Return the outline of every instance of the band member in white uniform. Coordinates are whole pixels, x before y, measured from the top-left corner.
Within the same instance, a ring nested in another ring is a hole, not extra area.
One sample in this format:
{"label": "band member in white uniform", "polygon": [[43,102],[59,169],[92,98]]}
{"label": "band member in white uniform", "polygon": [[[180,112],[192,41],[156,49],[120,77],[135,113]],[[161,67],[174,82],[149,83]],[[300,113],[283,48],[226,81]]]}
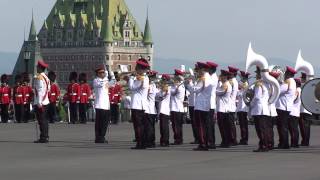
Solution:
{"label": "band member in white uniform", "polygon": [[278,147],[280,149],[288,149],[290,148],[289,144],[288,133],[288,126],[289,116],[292,109],[293,104],[296,97],[296,84],[293,78],[296,73],[296,71],[292,68],[287,66],[287,69],[284,76],[284,82],[280,87],[280,95],[276,105],[278,116],[277,124],[279,131],[280,129],[279,136],[279,142],[280,140]]}
{"label": "band member in white uniform", "polygon": [[35,94],[34,105],[36,114],[36,118],[39,124],[40,134],[40,138],[37,140],[33,142],[36,143],[48,143],[49,141],[49,136],[48,132],[49,130],[49,126],[48,109],[49,101],[48,94],[50,90],[50,81],[46,74],[44,73],[46,68],[48,68],[48,64],[46,64],[43,60],[39,60],[37,66],[37,74],[34,80],[35,86],[35,90],[34,88]]}
{"label": "band member in white uniform", "polygon": [[109,90],[109,85],[108,76],[104,65],[100,65],[95,71],[96,75],[96,77],[93,81],[94,94],[95,96],[94,107],[96,111],[95,130],[95,143],[107,143],[106,138],[105,140],[106,133],[110,119],[110,111]]}
{"label": "band member in white uniform", "polygon": [[173,145],[179,145],[183,144],[183,122],[184,104],[183,104],[185,97],[185,92],[186,92],[184,84],[184,80],[183,75],[185,74],[181,70],[175,69],[174,80],[173,78],[174,84],[171,88],[171,97],[170,101],[171,101],[170,105],[171,113],[171,117],[172,127],[174,135],[174,143],[171,144]]}
{"label": "band member in white uniform", "polygon": [[256,82],[254,88],[254,96],[250,104],[250,112],[252,117],[253,117],[255,125],[257,135],[259,139],[259,145],[258,149],[254,150],[254,152],[265,152],[269,150],[268,145],[268,129],[267,124],[270,117],[269,107],[268,102],[269,96],[268,87],[267,89],[268,84],[264,82],[261,78],[261,72],[259,68],[257,66],[256,77]]}
{"label": "band member in white uniform", "polygon": [[249,138],[248,131],[248,107],[245,103],[243,99],[246,91],[247,91],[248,87],[249,86],[248,81],[250,74],[243,71],[240,71],[241,80],[239,84],[239,90],[237,96],[237,115],[240,127],[241,138],[239,144],[242,145],[248,145],[248,136]]}
{"label": "band member in white uniform", "polygon": [[150,66],[147,60],[142,58],[136,61],[136,74],[132,75],[129,79],[128,82],[129,89],[131,92],[131,112],[132,120],[134,128],[136,141],[136,146],[131,149],[145,149],[146,147],[145,136],[144,131],[145,133],[144,127],[145,129],[145,110],[147,109],[148,105],[148,101],[147,101],[149,85],[149,79],[146,73],[149,70]]}
{"label": "band member in white uniform", "polygon": [[230,76],[230,83],[232,87],[231,99],[230,104],[230,118],[231,118],[233,123],[232,124],[231,128],[232,138],[232,145],[236,145],[238,144],[237,140],[236,125],[236,103],[237,93],[239,89],[238,88],[238,82],[236,78],[237,76],[237,72],[240,70],[237,68],[229,66],[228,68],[231,75]]}
{"label": "band member in white uniform", "polygon": [[[269,120],[267,125],[269,130],[269,137],[268,146],[269,150],[272,150],[274,147],[274,131],[273,129],[277,122],[277,118],[278,116],[275,104],[276,104],[276,100],[274,103],[270,104],[269,105],[271,119]],[[274,77],[274,78],[278,80],[279,84],[280,83],[279,79],[280,73],[278,72],[270,72],[269,74]],[[273,93],[271,89],[271,84],[270,86],[269,84],[269,91],[271,90],[271,93]],[[271,94],[270,95],[271,97]]]}
{"label": "band member in white uniform", "polygon": [[170,76],[166,74],[163,74],[161,78],[160,87],[159,86],[160,90],[158,94],[157,93],[157,98],[159,101],[159,110],[160,116],[159,114],[160,124],[160,146],[164,147],[168,147],[169,145],[169,130],[170,110],[170,104],[171,92],[169,84],[170,78]]}
{"label": "band member in white uniform", "polygon": [[[299,127],[302,140],[300,145],[303,146],[309,146],[310,142],[311,123],[311,122],[313,118],[312,113],[311,113],[304,108],[302,104],[301,106],[300,113],[299,123]],[[307,76],[305,73],[301,73],[301,81],[302,85],[307,82]]]}
{"label": "band member in white uniform", "polygon": [[209,67],[209,73],[211,77],[212,81],[212,89],[210,105],[210,111],[209,115],[211,126],[211,138],[208,139],[212,142],[209,142],[211,147],[211,148],[215,147],[216,138],[215,137],[215,122],[216,104],[216,91],[218,86],[218,82],[219,80],[217,75],[216,72],[218,66],[219,65],[213,62],[207,62],[207,64]]}
{"label": "band member in white uniform", "polygon": [[[194,116],[194,112],[195,98],[195,94],[193,90],[188,87],[190,86],[186,86],[187,92],[188,93],[189,93],[188,99],[189,113],[190,118],[191,122],[192,129],[194,140],[194,141],[189,144],[197,144],[199,143],[199,139],[198,128],[197,128]],[[191,83],[195,83],[193,79],[189,79],[193,82]],[[197,70],[197,67],[195,67],[195,74]]]}
{"label": "band member in white uniform", "polygon": [[300,147],[299,146],[299,131],[298,127],[300,115],[301,105],[301,79],[297,78],[293,80],[295,80],[297,86],[295,99],[291,110],[290,115],[288,126],[289,130],[291,143],[291,147],[296,148]]}
{"label": "band member in white uniform", "polygon": [[155,124],[157,116],[157,112],[156,108],[155,103],[156,96],[159,91],[157,87],[156,86],[155,82],[157,74],[157,72],[155,71],[150,70],[149,72],[148,70],[149,83],[148,96],[147,100],[148,104],[147,108],[145,112],[146,116],[145,126],[146,146],[148,148],[153,148],[156,146],[155,143]]}
{"label": "band member in white uniform", "polygon": [[202,151],[206,151],[210,148],[211,149],[215,149],[215,144],[210,144],[213,143],[212,137],[212,121],[211,123],[212,118],[209,117],[210,113],[211,105],[211,96],[212,92],[213,84],[212,78],[208,72],[210,67],[207,63],[198,62],[197,65],[199,69],[198,72],[199,79],[197,83],[195,85],[190,81],[188,85],[188,86],[192,86],[193,91],[196,95],[195,108],[195,118],[199,131],[199,143],[198,147],[193,150]]}
{"label": "band member in white uniform", "polygon": [[217,113],[217,119],[222,141],[220,145],[220,147],[224,148],[228,148],[230,147],[232,143],[232,139],[231,128],[233,122],[232,121],[229,117],[230,105],[229,106],[231,99],[232,87],[229,81],[228,82],[228,77],[230,74],[228,71],[222,70],[219,78],[219,82],[216,94],[217,96],[217,109],[216,107]]}

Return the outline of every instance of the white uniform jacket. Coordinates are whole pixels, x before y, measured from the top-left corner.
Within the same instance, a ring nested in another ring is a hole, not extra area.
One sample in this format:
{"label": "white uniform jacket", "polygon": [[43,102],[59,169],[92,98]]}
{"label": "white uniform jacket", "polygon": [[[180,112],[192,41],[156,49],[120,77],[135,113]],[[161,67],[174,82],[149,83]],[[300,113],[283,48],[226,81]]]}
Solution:
{"label": "white uniform jacket", "polygon": [[93,84],[94,91],[95,97],[94,105],[95,109],[110,110],[109,90],[109,85],[108,78],[106,77],[103,79],[98,77],[94,79]]}
{"label": "white uniform jacket", "polygon": [[250,106],[251,112],[250,110],[251,116],[259,116],[261,115],[270,116],[269,103],[268,105],[269,93],[267,86],[267,83],[266,83],[262,81],[262,82],[256,84],[254,88],[254,96],[251,102]]}
{"label": "white uniform jacket", "polygon": [[45,106],[49,104],[50,103],[49,101],[48,94],[50,90],[50,81],[48,77],[47,77],[45,73],[39,73],[35,78],[35,94],[34,105],[41,106]]}
{"label": "white uniform jacket", "polygon": [[159,113],[162,114],[169,116],[170,116],[170,100],[171,96],[170,91],[171,93],[170,87],[169,87],[167,92],[166,92],[162,90],[159,91],[157,95],[157,99],[159,99]]}
{"label": "white uniform jacket", "polygon": [[211,99],[210,106],[211,104],[211,109],[216,109],[216,92],[218,85],[218,77],[216,73],[214,73],[211,75],[212,81],[212,88]]}
{"label": "white uniform jacket", "polygon": [[230,108],[230,112],[236,112],[236,102],[238,90],[238,82],[236,78],[232,78],[231,81],[232,90],[231,95]]}
{"label": "white uniform jacket", "polygon": [[290,111],[290,115],[296,117],[300,117],[301,103],[301,89],[299,86],[296,91],[296,99],[294,101],[291,112]]}
{"label": "white uniform jacket", "polygon": [[179,85],[175,85],[171,87],[171,98],[170,107],[171,111],[176,112],[184,112],[184,104],[183,104],[185,97],[185,87],[183,82],[180,82]]}
{"label": "white uniform jacket", "polygon": [[[231,97],[232,87],[229,81],[226,81],[224,84],[220,82],[218,86],[216,94],[217,96],[217,112],[227,113],[230,112],[230,105]],[[224,86],[228,87],[226,88],[228,89],[224,90]]]}
{"label": "white uniform jacket", "polygon": [[144,75],[144,79],[140,81],[135,76],[131,76],[128,83],[129,89],[131,92],[131,109],[136,110],[146,110],[148,106],[148,102],[147,100],[149,85],[149,80],[148,76]]}
{"label": "white uniform jacket", "polygon": [[[280,110],[287,111],[291,112],[292,111],[293,101],[294,101],[296,96],[295,97],[296,91],[296,83],[293,78],[290,78],[289,80],[288,78],[289,84],[285,83],[281,84],[280,87],[280,95],[278,100],[276,104],[276,108]],[[289,85],[290,83],[290,87]]]}
{"label": "white uniform jacket", "polygon": [[149,86],[148,93],[147,102],[148,100],[148,106],[145,112],[147,114],[151,114],[153,115],[157,114],[156,108],[155,106],[155,102],[156,96],[159,91],[154,82],[151,82]]}

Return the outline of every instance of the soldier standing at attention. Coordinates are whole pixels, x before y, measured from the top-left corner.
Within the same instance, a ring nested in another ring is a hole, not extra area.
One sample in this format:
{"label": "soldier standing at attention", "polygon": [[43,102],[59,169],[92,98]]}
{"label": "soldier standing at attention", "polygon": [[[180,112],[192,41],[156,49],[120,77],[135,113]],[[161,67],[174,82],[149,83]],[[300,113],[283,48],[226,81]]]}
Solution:
{"label": "soldier standing at attention", "polygon": [[40,138],[37,140],[33,142],[36,143],[48,143],[49,141],[49,137],[48,132],[49,128],[48,117],[48,106],[50,102],[49,101],[48,94],[50,90],[50,81],[46,74],[44,73],[46,68],[48,67],[48,64],[41,60],[39,60],[37,66],[37,74],[34,81],[35,81],[35,97],[34,104],[36,115],[36,119],[38,120],[40,132]]}
{"label": "soldier standing at attention", "polygon": [[48,107],[49,118],[49,122],[51,123],[55,123],[58,119],[56,118],[58,117],[57,110],[57,104],[59,100],[60,94],[60,90],[59,86],[55,83],[56,77],[56,73],[52,71],[51,70],[48,74],[48,77],[50,81],[51,87],[49,93],[49,99],[50,103]]}
{"label": "soldier standing at attention", "polygon": [[71,72],[69,78],[70,83],[67,88],[67,98],[69,102],[70,114],[70,123],[75,124],[78,120],[78,106],[80,91],[80,86],[77,82],[77,78],[78,76],[76,72]]}
{"label": "soldier standing at attention", "polygon": [[95,132],[95,143],[108,143],[105,138],[108,125],[110,118],[110,112],[109,89],[109,84],[108,77],[106,73],[105,67],[106,66],[102,65],[95,70],[96,76],[96,77],[93,82],[94,93],[95,97],[94,106],[96,110]]}
{"label": "soldier standing at attention", "polygon": [[23,121],[24,123],[28,123],[29,119],[31,118],[31,114],[30,113],[31,107],[30,107],[34,97],[34,95],[32,87],[30,85],[30,79],[28,74],[26,73],[24,73],[23,76],[23,86],[25,94],[24,95],[24,116]]}
{"label": "soldier standing at attention", "polygon": [[20,75],[16,75],[15,78],[15,86],[13,91],[13,95],[14,99],[13,98],[14,106],[15,119],[17,123],[21,123],[23,121],[24,113],[24,93],[25,95],[24,89],[22,85],[22,76]]}
{"label": "soldier standing at attention", "polygon": [[91,97],[92,93],[91,87],[90,86],[87,82],[87,74],[85,73],[81,73],[79,76],[80,89],[79,98],[79,119],[81,124],[86,124],[87,122],[87,113],[89,105],[89,98]]}
{"label": "soldier standing at attention", "polygon": [[5,74],[4,73],[1,77],[0,95],[1,99],[0,98],[1,106],[1,122],[3,123],[7,123],[9,119],[9,107],[11,99],[11,93],[12,91],[8,84],[8,80],[9,80],[8,76]]}
{"label": "soldier standing at attention", "polygon": [[111,120],[112,124],[118,124],[119,120],[120,107],[120,103],[122,98],[123,90],[122,92],[122,87],[120,83],[120,78],[118,74],[116,72],[115,75],[115,82],[109,89],[109,94],[111,106]]}

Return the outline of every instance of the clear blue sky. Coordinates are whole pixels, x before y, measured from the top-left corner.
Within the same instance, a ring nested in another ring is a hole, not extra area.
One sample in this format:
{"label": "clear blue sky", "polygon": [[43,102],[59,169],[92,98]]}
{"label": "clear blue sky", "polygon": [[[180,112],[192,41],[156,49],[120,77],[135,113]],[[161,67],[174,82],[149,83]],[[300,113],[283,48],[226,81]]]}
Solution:
{"label": "clear blue sky", "polygon": [[[200,59],[213,59],[219,61],[235,62],[244,61],[249,41],[253,41],[254,46],[257,51],[268,57],[276,57],[290,60],[294,64],[299,49],[301,48],[305,59],[314,63],[320,58],[320,21],[319,0],[202,0],[125,0],[141,26],[143,27],[145,22],[147,4],[149,4],[151,25],[156,49],[156,57],[189,59],[193,60]],[[56,0],[1,0],[0,13],[1,32],[0,35],[0,51],[13,52],[18,52],[23,40],[23,32],[24,26],[28,32],[31,18],[31,10],[34,9],[35,18],[38,30],[40,28],[49,11]]]}

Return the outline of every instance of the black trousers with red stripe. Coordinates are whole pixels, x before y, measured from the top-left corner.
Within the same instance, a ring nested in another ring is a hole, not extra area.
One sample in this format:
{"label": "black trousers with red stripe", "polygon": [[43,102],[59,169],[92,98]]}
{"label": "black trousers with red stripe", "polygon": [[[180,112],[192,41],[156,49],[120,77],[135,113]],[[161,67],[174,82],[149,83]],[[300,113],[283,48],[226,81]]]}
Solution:
{"label": "black trousers with red stripe", "polygon": [[172,127],[174,135],[174,143],[178,144],[182,144],[183,142],[183,113],[181,112],[173,112],[172,110],[170,118],[171,116]]}
{"label": "black trousers with red stripe", "polygon": [[169,145],[169,126],[170,116],[162,114],[161,113],[159,117],[160,121],[160,144],[163,145]]}
{"label": "black trousers with red stripe", "polygon": [[289,148],[289,133],[288,126],[290,116],[290,112],[289,111],[285,111],[277,109],[278,116],[277,127],[279,135],[279,148]]}
{"label": "black trousers with red stripe", "polygon": [[196,123],[194,116],[194,107],[189,106],[189,114],[191,121],[192,128],[194,140],[194,142],[199,142],[199,136],[198,132],[199,133]]}
{"label": "black trousers with red stripe", "polygon": [[9,104],[2,104],[0,105],[1,109],[1,122],[3,123],[7,123],[9,119]]}
{"label": "black trousers with red stripe", "polygon": [[215,146],[216,139],[215,136],[215,119],[214,114],[215,116],[215,110],[213,109],[212,108],[209,112],[209,121],[210,125],[209,134],[209,139],[208,139],[210,147],[211,146]]}
{"label": "black trousers with red stripe", "polygon": [[254,118],[256,132],[259,139],[259,149],[267,149],[268,147],[268,142],[269,138],[268,133],[268,126],[267,124],[270,119],[270,117],[262,115],[257,115],[259,116],[253,116],[253,120]]}
{"label": "black trousers with red stripe", "polygon": [[79,103],[79,117],[80,123],[84,123],[83,124],[87,123],[87,118],[88,120],[87,115],[89,104],[87,103]]}
{"label": "black trousers with red stripe", "polygon": [[299,132],[298,127],[299,121],[299,117],[290,116],[289,123],[288,122],[288,127],[291,139],[290,142],[291,140],[291,147],[298,147],[299,145]]}
{"label": "black trousers with red stripe", "polygon": [[231,118],[229,113],[225,113],[219,112],[217,113],[218,123],[218,124],[222,140],[221,145],[222,146],[230,146],[232,143],[232,136],[231,127],[233,122]]}
{"label": "black trousers with red stripe", "polygon": [[104,142],[105,140],[106,133],[110,119],[110,110],[96,109],[96,113],[95,130],[95,141],[98,142]]}
{"label": "black trousers with red stripe", "polygon": [[78,103],[71,103],[71,101],[69,105],[70,117],[70,123],[75,124],[78,120]]}
{"label": "black trousers with red stripe", "polygon": [[138,110],[132,109],[131,112],[131,118],[133,123],[135,135],[136,143],[136,147],[144,147],[146,146],[145,141],[145,121],[145,117],[144,110]]}
{"label": "black trousers with red stripe", "polygon": [[230,112],[229,115],[230,120],[232,121],[231,126],[231,143],[234,145],[238,144],[237,139],[236,123],[236,115],[235,117],[236,113],[234,112]]}
{"label": "black trousers with red stripe", "polygon": [[24,105],[24,114],[23,121],[24,123],[28,123],[31,117],[30,104],[31,103],[28,103]]}
{"label": "black trousers with red stripe", "polygon": [[14,108],[15,118],[17,123],[21,123],[23,120],[25,111],[24,110],[24,105],[22,104],[14,104]]}
{"label": "black trousers with red stripe", "polygon": [[39,125],[40,133],[40,140],[48,140],[49,138],[49,125],[48,110],[48,106],[42,106],[42,108],[35,107],[36,117],[37,120]]}
{"label": "black trousers with red stripe", "polygon": [[243,143],[248,143],[248,117],[247,112],[237,112],[238,119],[239,121],[240,129],[241,137],[240,142]]}
{"label": "black trousers with red stripe", "polygon": [[205,148],[209,147],[211,139],[212,139],[212,134],[211,130],[212,132],[211,126],[212,128],[212,123],[209,121],[211,120],[209,116],[210,114],[210,112],[208,111],[203,111],[195,110],[195,117],[197,124],[197,125],[199,129],[199,146],[201,147],[205,147]]}
{"label": "black trousers with red stripe", "polygon": [[155,145],[155,126],[156,116],[158,115],[152,114],[145,114],[145,129],[144,127],[145,131],[145,141],[147,146],[151,146]]}
{"label": "black trousers with red stripe", "polygon": [[311,125],[311,120],[312,122],[313,117],[312,115],[305,113],[301,113],[300,115],[299,122],[299,126],[302,140],[301,143],[302,146],[309,146],[310,144]]}

